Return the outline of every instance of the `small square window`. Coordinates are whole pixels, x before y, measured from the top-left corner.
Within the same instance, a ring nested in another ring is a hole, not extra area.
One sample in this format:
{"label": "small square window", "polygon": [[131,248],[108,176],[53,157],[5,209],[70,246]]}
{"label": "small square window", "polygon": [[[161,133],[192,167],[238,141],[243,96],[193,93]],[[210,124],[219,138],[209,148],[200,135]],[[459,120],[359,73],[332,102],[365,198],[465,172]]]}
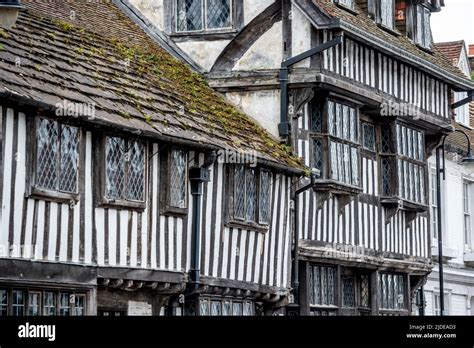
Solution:
{"label": "small square window", "polygon": [[233,0],[176,0],[176,28],[177,32],[185,32],[208,31],[223,29],[231,29],[233,25]]}

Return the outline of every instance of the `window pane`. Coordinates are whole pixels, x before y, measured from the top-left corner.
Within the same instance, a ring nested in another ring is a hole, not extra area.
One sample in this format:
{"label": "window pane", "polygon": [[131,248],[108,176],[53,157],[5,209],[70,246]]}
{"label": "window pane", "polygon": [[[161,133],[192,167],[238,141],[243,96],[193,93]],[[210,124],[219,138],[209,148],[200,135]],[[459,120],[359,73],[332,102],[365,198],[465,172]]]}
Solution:
{"label": "window pane", "polygon": [[62,316],[69,316],[70,314],[70,294],[66,293],[60,293],[60,302],[59,315]]}
{"label": "window pane", "polygon": [[354,148],[351,148],[351,152],[352,170],[352,184],[355,186],[359,186],[360,184],[359,171],[359,154],[357,148],[352,147]]}
{"label": "window pane", "polygon": [[0,316],[7,316],[8,312],[8,294],[7,290],[3,289],[1,289],[0,292]]}
{"label": "window pane", "polygon": [[233,302],[232,306],[233,310],[233,316],[242,316],[243,314],[243,304],[238,302]]}
{"label": "window pane", "polygon": [[245,219],[245,190],[241,189],[245,186],[245,167],[242,165],[235,165],[234,168],[234,217],[238,218]]}
{"label": "window pane", "polygon": [[367,275],[361,275],[360,282],[360,293],[361,301],[360,305],[363,307],[370,307],[370,287],[369,276]]}
{"label": "window pane", "polygon": [[334,102],[330,101],[328,103],[328,122],[329,134],[334,135],[336,135],[335,118],[335,106]]}
{"label": "window pane", "polygon": [[231,316],[232,314],[232,307],[231,302],[227,301],[225,301],[223,307],[223,316]]}
{"label": "window pane", "polygon": [[424,34],[423,19],[424,19],[422,6],[417,4],[416,9],[416,31],[415,42],[418,44],[423,45],[423,38]]}
{"label": "window pane", "polygon": [[387,159],[383,159],[381,160],[383,187],[383,195],[388,196],[392,194],[391,189],[391,170],[390,161]]}
{"label": "window pane", "polygon": [[125,153],[126,151],[124,139],[113,137],[106,137],[106,144],[106,196],[111,199],[124,199],[125,173]]}
{"label": "window pane", "polygon": [[211,306],[211,316],[221,316],[222,314],[222,303],[219,301],[212,301]]}
{"label": "window pane", "polygon": [[208,27],[209,29],[226,28],[230,27],[232,22],[231,19],[231,0],[207,0],[207,15]]}
{"label": "window pane", "polygon": [[270,196],[271,176],[270,172],[266,171],[261,171],[260,178],[260,184],[259,207],[259,216],[260,222],[265,224],[269,223],[270,213]]}
{"label": "window pane", "polygon": [[248,302],[246,302],[245,304],[244,302],[243,309],[243,315],[246,316],[252,316],[252,303]]}
{"label": "window pane", "polygon": [[322,130],[322,119],[321,108],[319,104],[315,101],[313,100],[311,104],[311,123],[312,131],[315,132],[321,132]]}
{"label": "window pane", "polygon": [[45,292],[44,303],[44,315],[47,316],[52,316],[56,315],[56,294],[53,292]]}
{"label": "window pane", "polygon": [[371,151],[375,151],[375,129],[373,125],[363,123],[363,147]]}
{"label": "window pane", "polygon": [[75,296],[75,300],[74,315],[77,316],[84,316],[85,314],[85,296],[81,295],[77,295]]}
{"label": "window pane", "polygon": [[342,280],[343,294],[343,306],[346,307],[351,308],[355,307],[354,282],[353,278],[345,278]]}
{"label": "window pane", "polygon": [[28,315],[31,316],[39,316],[40,314],[40,308],[41,304],[40,293],[38,293],[30,292],[28,296]]}
{"label": "window pane", "polygon": [[393,0],[381,0],[381,21],[384,26],[391,28],[393,28],[394,20],[394,5]]}
{"label": "window pane", "polygon": [[24,308],[25,310],[25,295],[24,291],[17,290],[13,290],[12,312],[13,317],[14,316],[23,316],[25,313]]}
{"label": "window pane", "polygon": [[337,137],[342,138],[343,136],[343,124],[342,105],[340,104],[336,104],[336,112],[335,116],[336,126],[336,133]]}
{"label": "window pane", "polygon": [[202,7],[202,0],[177,0],[177,31],[192,31],[199,30],[203,29],[203,23],[202,16],[203,18]]}
{"label": "window pane", "polygon": [[343,181],[346,183],[350,184],[351,182],[351,160],[350,149],[349,145],[344,144],[343,147],[344,152],[343,153],[343,159],[344,173],[344,177]]}
{"label": "window pane", "polygon": [[203,316],[209,316],[210,314],[210,307],[209,309],[210,304],[208,300],[201,300],[200,303],[200,315]]}
{"label": "window pane", "polygon": [[323,147],[321,139],[313,139],[313,161],[312,166],[317,169],[321,171],[322,171],[323,167]]}
{"label": "window pane", "polygon": [[77,192],[78,163],[79,128],[66,126],[61,126],[61,157],[60,180],[59,188],[61,191],[74,193]]}
{"label": "window pane", "polygon": [[128,176],[127,180],[128,194],[128,199],[136,201],[144,201],[145,199],[144,195],[145,179],[145,147],[143,143],[137,142],[133,142],[130,147],[128,154]]}
{"label": "window pane", "polygon": [[172,150],[171,153],[170,178],[170,205],[173,207],[182,208],[186,208],[186,191],[187,187],[186,182],[187,157],[185,152],[180,150]]}
{"label": "window pane", "polygon": [[338,144],[332,141],[330,142],[331,160],[331,178],[335,180],[338,180],[339,176],[338,167],[337,145]]}
{"label": "window pane", "polygon": [[423,34],[424,36],[423,41],[423,45],[428,48],[430,48],[432,42],[431,37],[431,33],[430,18],[431,14],[430,10],[424,7],[423,8],[423,12],[424,18],[423,27],[424,31]]}
{"label": "window pane", "polygon": [[338,3],[350,8],[353,8],[353,1],[355,0],[338,0]]}
{"label": "window pane", "polygon": [[58,123],[47,119],[39,119],[37,125],[37,156],[36,161],[37,167],[36,176],[36,183],[38,187],[51,190],[58,190],[58,163],[59,141]]}
{"label": "window pane", "polygon": [[358,127],[357,114],[355,109],[354,108],[350,108],[350,125],[351,139],[349,139],[353,142],[358,143]]}
{"label": "window pane", "polygon": [[343,105],[343,117],[342,121],[343,125],[342,130],[343,128],[342,136],[344,139],[349,140],[350,140],[350,136],[349,132],[350,126],[350,121],[349,108],[347,105]]}

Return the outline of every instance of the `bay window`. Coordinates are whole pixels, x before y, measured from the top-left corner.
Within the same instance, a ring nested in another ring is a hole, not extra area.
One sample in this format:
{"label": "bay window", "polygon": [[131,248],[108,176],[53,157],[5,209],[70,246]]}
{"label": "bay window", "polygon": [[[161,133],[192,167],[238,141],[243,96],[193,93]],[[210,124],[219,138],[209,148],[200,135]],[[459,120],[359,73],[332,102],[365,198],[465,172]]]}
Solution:
{"label": "bay window", "polygon": [[231,29],[233,25],[233,0],[176,0],[176,32],[184,32],[201,31],[223,29]]}
{"label": "bay window", "polygon": [[348,103],[329,99],[323,109],[321,101],[315,99],[312,103],[312,132],[311,136],[312,142],[312,166],[322,171],[321,176],[322,180],[329,180],[339,184],[354,187],[360,187],[359,160],[359,143],[358,126],[359,122],[358,109]]}
{"label": "bay window", "polygon": [[223,298],[201,298],[199,302],[199,312],[200,316],[254,316],[254,306],[252,302],[248,301],[239,300]]}
{"label": "bay window", "polygon": [[386,273],[380,273],[378,279],[379,308],[382,314],[394,314],[398,312],[400,313],[406,311],[408,307],[407,286],[406,277],[400,274]]}

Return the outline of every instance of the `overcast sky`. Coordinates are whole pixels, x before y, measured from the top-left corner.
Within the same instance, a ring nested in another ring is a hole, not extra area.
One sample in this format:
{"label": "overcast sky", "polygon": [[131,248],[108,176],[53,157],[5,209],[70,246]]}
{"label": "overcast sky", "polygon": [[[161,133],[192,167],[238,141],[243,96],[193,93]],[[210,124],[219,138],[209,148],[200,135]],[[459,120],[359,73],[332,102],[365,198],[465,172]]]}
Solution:
{"label": "overcast sky", "polygon": [[434,41],[437,42],[464,40],[467,45],[474,44],[474,0],[445,0],[445,5],[440,12],[432,14],[432,28]]}

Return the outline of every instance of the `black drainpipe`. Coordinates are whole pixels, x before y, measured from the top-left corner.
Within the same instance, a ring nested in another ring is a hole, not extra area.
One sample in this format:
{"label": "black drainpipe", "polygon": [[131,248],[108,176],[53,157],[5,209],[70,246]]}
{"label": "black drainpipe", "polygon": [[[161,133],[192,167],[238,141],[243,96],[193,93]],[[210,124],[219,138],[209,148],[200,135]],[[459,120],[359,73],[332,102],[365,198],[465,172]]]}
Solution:
{"label": "black drainpipe", "polygon": [[191,258],[190,281],[193,285],[194,290],[198,288],[200,283],[200,252],[201,244],[200,246],[201,236],[201,206],[203,191],[203,184],[210,181],[210,168],[216,160],[217,156],[216,152],[212,152],[201,167],[194,167],[189,169],[189,179],[191,183],[191,192],[193,201],[192,222],[192,243]]}
{"label": "black drainpipe", "polygon": [[341,44],[344,36],[340,35],[329,41],[301,54],[284,61],[281,66],[279,78],[281,94],[281,116],[280,123],[278,127],[280,136],[283,139],[289,144],[290,142],[289,136],[290,132],[290,123],[288,119],[288,85],[289,73],[288,71],[290,67],[302,61],[328,49],[337,45]]}
{"label": "black drainpipe", "polygon": [[312,172],[311,177],[311,183],[301,188],[296,190],[293,197],[294,205],[294,262],[293,283],[294,299],[294,303],[299,304],[299,236],[298,232],[299,228],[299,222],[298,218],[299,214],[299,201],[298,196],[302,193],[314,187],[317,174]]}

